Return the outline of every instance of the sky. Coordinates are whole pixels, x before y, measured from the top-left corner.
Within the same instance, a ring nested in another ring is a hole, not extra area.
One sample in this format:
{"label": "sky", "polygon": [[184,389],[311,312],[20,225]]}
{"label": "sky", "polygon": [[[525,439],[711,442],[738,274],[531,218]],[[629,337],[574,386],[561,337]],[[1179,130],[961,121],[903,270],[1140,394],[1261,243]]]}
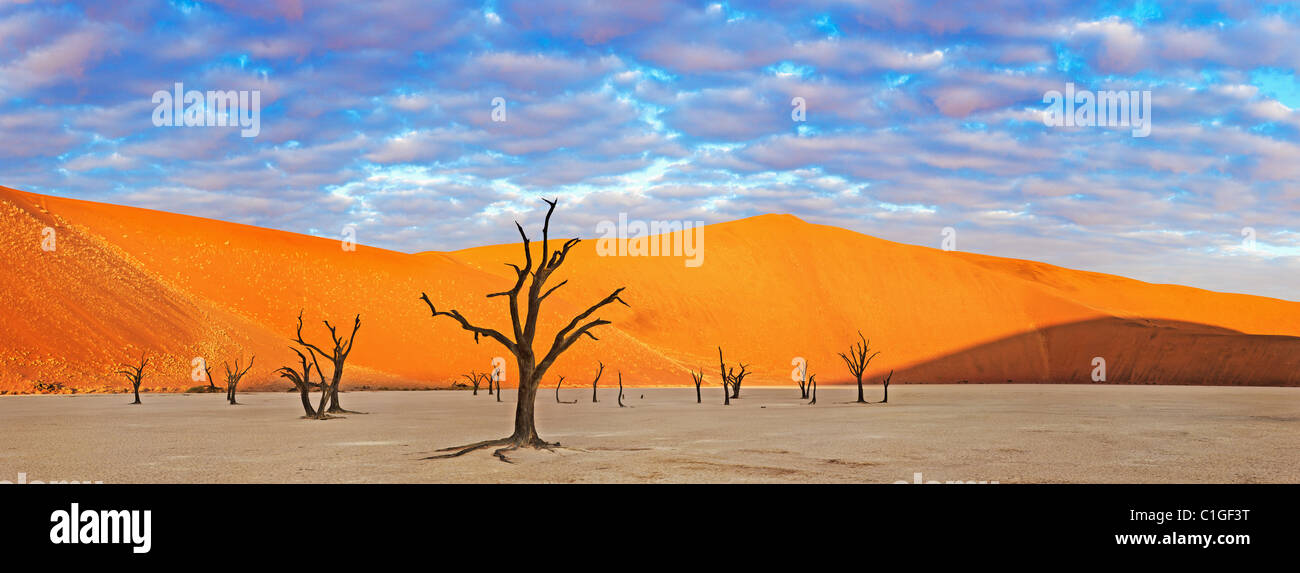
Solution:
{"label": "sky", "polygon": [[[0,184],[40,193],[156,209],[335,238],[350,226],[358,243],[402,251],[449,250],[516,240],[513,220],[536,225],[545,209],[540,197],[560,197],[555,234],[593,238],[601,220],[720,222],[778,212],[903,243],[940,247],[945,227],[956,230],[956,249],[1223,291],[1300,299],[1300,7],[1271,2],[984,2],[807,0],[762,2],[489,1],[485,2],[236,0],[109,3],[0,1]],[[157,127],[155,91],[257,90],[261,130],[246,138],[237,127]],[[1081,90],[1150,93],[1150,135],[1136,138],[1130,126],[1047,126],[1046,94]]]}

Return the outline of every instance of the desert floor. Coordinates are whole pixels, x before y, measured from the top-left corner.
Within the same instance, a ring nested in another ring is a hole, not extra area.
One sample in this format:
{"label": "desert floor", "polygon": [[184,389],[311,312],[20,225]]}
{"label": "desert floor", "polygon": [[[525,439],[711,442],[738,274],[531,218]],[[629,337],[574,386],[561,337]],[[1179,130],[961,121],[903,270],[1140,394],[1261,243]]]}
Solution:
{"label": "desert floor", "polygon": [[[296,393],[252,393],[240,395],[241,406],[224,404],[224,395],[145,394],[142,405],[129,405],[130,395],[0,396],[0,480],[89,481],[110,483],[209,482],[839,482],[889,483],[900,480],[967,480],[1003,482],[1300,482],[1300,389],[1152,386],[953,385],[893,386],[889,404],[854,405],[855,388],[821,388],[817,406],[804,405],[793,388],[746,388],[741,399],[723,407],[719,388],[704,389],[705,404],[696,404],[694,389],[628,389],[625,409],[616,405],[616,390],[601,389],[600,403],[592,404],[590,389],[562,389],[562,397],[577,404],[556,404],[552,390],[539,393],[538,422],[542,437],[565,445],[560,451],[519,451],[507,465],[484,450],[451,460],[422,461],[436,448],[504,436],[512,428],[514,391],[507,389],[504,402],[465,391],[349,392],[343,396],[345,407],[370,413],[325,421],[303,420]],[[868,399],[880,399],[880,387],[870,387]]]}

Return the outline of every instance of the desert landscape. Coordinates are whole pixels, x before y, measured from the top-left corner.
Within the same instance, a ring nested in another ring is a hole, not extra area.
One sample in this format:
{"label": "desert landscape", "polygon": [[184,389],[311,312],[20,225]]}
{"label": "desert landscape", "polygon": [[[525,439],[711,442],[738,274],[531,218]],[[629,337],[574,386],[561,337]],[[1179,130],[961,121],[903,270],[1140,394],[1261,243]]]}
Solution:
{"label": "desert landscape", "polygon": [[[589,243],[560,240],[495,246],[445,253],[406,254],[216,221],[0,189],[5,220],[0,262],[21,272],[5,274],[0,311],[16,334],[1,344],[0,479],[22,482],[620,482],[1295,482],[1300,459],[1292,443],[1300,422],[1294,387],[1300,380],[1300,303],[1137,281],[1030,262],[897,244],[776,214],[707,227],[709,265],[691,269],[672,257],[600,257]],[[48,228],[57,229],[58,249],[38,248]],[[504,303],[519,297],[521,316],[512,320]],[[869,258],[871,271],[838,263]],[[817,329],[790,327],[816,315]],[[511,438],[477,442],[503,433],[515,420]],[[500,264],[524,259],[522,270]]]}

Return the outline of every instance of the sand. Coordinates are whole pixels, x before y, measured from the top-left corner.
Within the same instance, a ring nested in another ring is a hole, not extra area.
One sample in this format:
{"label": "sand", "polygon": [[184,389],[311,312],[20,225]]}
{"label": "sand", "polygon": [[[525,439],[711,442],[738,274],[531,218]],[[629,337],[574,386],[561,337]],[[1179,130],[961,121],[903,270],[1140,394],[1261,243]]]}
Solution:
{"label": "sand", "polygon": [[[143,483],[618,482],[824,482],[889,483],[922,475],[922,480],[1023,482],[1300,482],[1300,390],[1289,388],[1081,385],[893,385],[890,404],[854,405],[855,389],[822,388],[817,406],[805,406],[792,388],[748,388],[730,407],[720,405],[720,389],[705,389],[705,404],[695,404],[694,389],[628,389],[629,409],[616,406],[616,390],[602,389],[600,403],[590,403],[590,389],[565,389],[561,396],[578,404],[556,404],[552,394],[541,393],[537,423],[543,437],[567,446],[558,452],[521,451],[509,465],[482,451],[452,460],[422,461],[433,449],[506,435],[513,417],[513,392],[507,389],[505,402],[463,391],[348,392],[344,406],[372,413],[327,421],[303,420],[295,393],[251,393],[240,395],[241,406],[226,406],[223,395],[146,394],[136,407],[127,395],[0,396],[0,480],[64,480]],[[879,399],[879,387],[872,387],[869,398]]]}
{"label": "sand", "polygon": [[[705,227],[702,266],[689,268],[684,257],[600,257],[593,239],[577,245],[551,283],[569,280],[544,305],[537,346],[547,343],[572,316],[622,285],[629,307],[609,306],[598,317],[613,321],[567,351],[548,374],[545,387],[564,375],[570,385],[591,379],[598,360],[636,386],[690,384],[690,368],[717,372],[717,346],[754,372],[747,385],[789,384],[793,358],[804,357],[823,384],[849,380],[836,354],[848,348],[860,328],[881,353],[867,373],[875,382],[894,369],[894,382],[1090,382],[1095,358],[1104,358],[1109,382],[1300,386],[1300,303],[1145,282],[1037,263],[896,243],[786,215],[764,215]],[[307,339],[323,344],[325,318],[346,328],[357,313],[363,322],[344,382],[352,388],[442,387],[473,369],[485,372],[504,349],[490,342],[478,344],[450,318],[432,319],[418,296],[426,291],[439,307],[459,309],[475,323],[509,332],[506,299],[484,297],[513,283],[507,262],[521,263],[520,245],[510,244],[448,252],[402,253],[367,247],[345,252],[340,241],[155,211],[72,200],[0,188],[0,267],[19,271],[0,273],[0,391],[24,394],[42,382],[90,392],[124,388],[116,366],[147,353],[154,358],[144,383],[150,390],[191,388],[194,359],[203,358],[220,374],[224,362],[258,356],[241,388],[287,388],[274,369],[297,362],[287,343],[304,309]],[[45,228],[56,231],[56,250],[40,250]],[[572,224],[563,201],[555,213],[557,226]],[[539,240],[537,218],[524,225]]]}

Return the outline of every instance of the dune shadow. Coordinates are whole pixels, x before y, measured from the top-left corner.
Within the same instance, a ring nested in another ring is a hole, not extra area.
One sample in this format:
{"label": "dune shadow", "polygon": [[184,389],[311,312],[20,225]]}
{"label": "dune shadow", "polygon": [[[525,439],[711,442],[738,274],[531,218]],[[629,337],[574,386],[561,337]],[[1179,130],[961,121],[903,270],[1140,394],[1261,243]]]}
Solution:
{"label": "dune shadow", "polygon": [[901,383],[1096,383],[1092,378],[1101,358],[1105,364],[1105,384],[1167,384],[1249,386],[1300,386],[1300,337],[1280,335],[1255,335],[1212,325],[1164,319],[1106,317],[1043,328],[984,343],[896,370],[894,381]]}

